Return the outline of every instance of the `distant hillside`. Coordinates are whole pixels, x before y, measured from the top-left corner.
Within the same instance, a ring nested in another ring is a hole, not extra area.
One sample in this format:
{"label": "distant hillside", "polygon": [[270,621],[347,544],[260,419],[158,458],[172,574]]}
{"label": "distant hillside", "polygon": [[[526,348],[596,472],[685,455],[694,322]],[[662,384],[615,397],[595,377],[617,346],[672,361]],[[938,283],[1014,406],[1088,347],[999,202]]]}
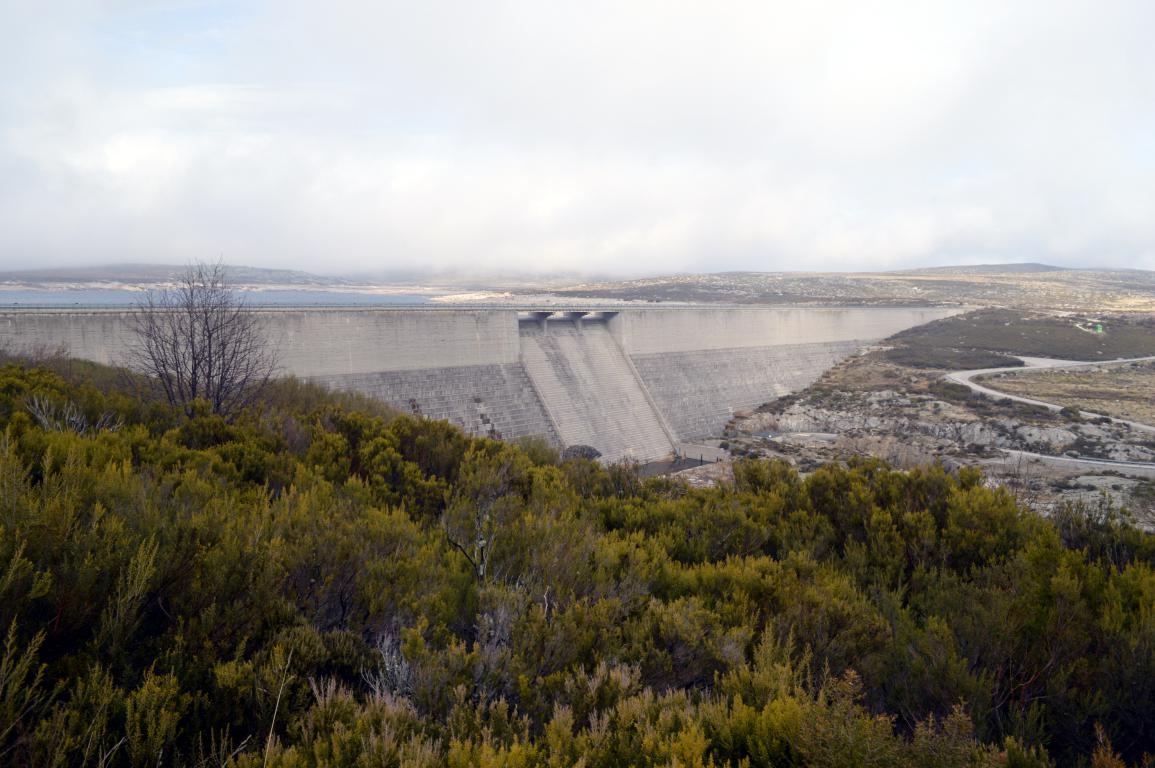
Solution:
{"label": "distant hillside", "polygon": [[[668,275],[626,280],[518,274],[425,273],[416,270],[367,272],[358,275],[324,276],[301,271],[227,265],[228,277],[234,286],[261,290],[279,288],[331,291],[380,292],[454,293],[467,290],[479,292],[478,302],[513,302],[550,295],[569,300],[611,300],[801,306],[852,305],[963,305],[1091,313],[1112,311],[1155,312],[1155,271],[1071,269],[1038,263],[1022,263],[932,267],[875,273],[743,272]],[[118,289],[126,286],[150,288],[170,281],[184,270],[183,265],[121,264],[114,265],[0,272],[0,290],[85,289]]]}
{"label": "distant hillside", "polygon": [[[124,283],[143,284],[167,282],[179,276],[186,268],[182,265],[142,264],[117,264],[112,265],[71,267],[0,272],[0,282],[29,284],[38,283],[52,284],[71,283]],[[333,278],[320,276],[301,271],[226,265],[225,270],[230,280],[234,283],[248,285],[294,285],[327,286],[340,282]]]}
{"label": "distant hillside", "polygon": [[988,264],[957,266],[949,266],[927,267],[895,271],[887,274],[943,274],[966,275],[1005,275],[1054,272],[1073,271],[1068,268],[1038,263],[1029,262],[1023,263]]}
{"label": "distant hillside", "polygon": [[[335,275],[320,275],[304,271],[231,265],[225,265],[228,280],[235,286],[257,288],[272,286],[321,289],[366,289],[403,286],[440,287],[455,290],[492,290],[496,289],[535,292],[581,280],[582,276],[572,273],[538,275],[508,271],[484,274],[458,270],[384,269]],[[32,288],[59,286],[99,288],[114,285],[153,286],[173,281],[185,271],[184,265],[126,263],[109,265],[0,271],[0,289],[13,285]]]}
{"label": "distant hillside", "polygon": [[947,304],[1090,313],[1110,311],[1155,312],[1155,271],[1067,269],[1040,264],[1010,264],[931,268],[903,271],[868,273],[725,273],[701,275],[675,275],[628,281],[575,284],[554,292],[563,296],[667,302],[681,301],[738,303],[760,305],[846,305]]}

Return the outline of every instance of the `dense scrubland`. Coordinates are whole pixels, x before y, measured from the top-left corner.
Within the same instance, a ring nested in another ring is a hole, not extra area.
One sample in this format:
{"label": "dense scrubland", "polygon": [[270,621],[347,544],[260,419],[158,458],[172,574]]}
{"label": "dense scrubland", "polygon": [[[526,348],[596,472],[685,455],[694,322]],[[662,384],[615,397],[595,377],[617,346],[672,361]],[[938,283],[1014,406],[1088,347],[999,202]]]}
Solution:
{"label": "dense scrubland", "polygon": [[803,479],[782,463],[739,463],[732,486],[701,490],[580,459],[561,462],[549,446],[472,439],[443,423],[398,416],[291,381],[280,382],[234,420],[149,403],[125,375],[83,364],[35,366],[17,361],[0,369],[0,759],[4,765],[206,766],[569,765],[934,766],[1136,764],[1155,749],[1155,540],[1108,511],[1067,510],[1044,520],[968,469],[954,476],[934,467],[900,473],[874,461],[824,467]]}
{"label": "dense scrubland", "polygon": [[1021,365],[1014,355],[1080,360],[1104,360],[1155,355],[1155,316],[1139,314],[1121,314],[1088,319],[1088,315],[1061,317],[1050,314],[999,308],[981,310],[928,323],[896,334],[886,342],[893,347],[886,352],[892,362],[912,367],[953,370]]}

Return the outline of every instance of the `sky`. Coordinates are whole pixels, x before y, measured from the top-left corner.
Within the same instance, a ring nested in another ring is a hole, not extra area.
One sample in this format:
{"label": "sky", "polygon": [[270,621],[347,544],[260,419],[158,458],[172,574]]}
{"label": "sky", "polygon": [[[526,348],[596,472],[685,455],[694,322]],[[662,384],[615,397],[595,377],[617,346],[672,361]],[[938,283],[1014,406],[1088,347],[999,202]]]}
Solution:
{"label": "sky", "polygon": [[300,0],[0,0],[0,269],[202,260],[333,273],[442,270],[633,275],[740,270],[875,270],[937,265],[1035,261],[1069,266],[1155,269],[1155,4],[1147,0],[551,0],[304,2]]}

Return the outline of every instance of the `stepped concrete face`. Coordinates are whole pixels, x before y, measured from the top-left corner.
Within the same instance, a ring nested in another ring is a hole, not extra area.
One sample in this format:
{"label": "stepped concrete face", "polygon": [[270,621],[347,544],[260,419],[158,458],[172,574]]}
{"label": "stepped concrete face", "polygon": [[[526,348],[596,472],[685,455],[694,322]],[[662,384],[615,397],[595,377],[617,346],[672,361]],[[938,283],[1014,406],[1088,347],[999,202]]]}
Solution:
{"label": "stepped concrete face", "polygon": [[[569,311],[497,309],[258,309],[271,342],[278,348],[283,372],[375,396],[404,412],[451,421],[471,433],[507,439],[537,434],[558,445],[591,445],[608,460],[627,458],[645,461],[663,458],[675,443],[719,434],[732,414],[806,386],[832,365],[861,347],[907,328],[960,312],[949,308],[760,309],[756,308],[613,308]],[[128,313],[121,310],[0,310],[0,349],[37,354],[59,352],[104,363],[121,364],[131,339]]]}
{"label": "stepped concrete face", "polygon": [[405,413],[449,421],[471,434],[503,439],[534,435],[543,436],[552,443],[562,445],[521,363],[460,366],[353,374],[319,375],[311,378],[335,388],[362,392],[389,403]]}
{"label": "stepped concrete face", "polygon": [[631,356],[641,379],[679,440],[688,441],[716,435],[736,411],[752,409],[770,400],[806,387],[824,371],[856,351],[860,345],[857,340],[764,347],[743,347],[685,352],[642,354]]}

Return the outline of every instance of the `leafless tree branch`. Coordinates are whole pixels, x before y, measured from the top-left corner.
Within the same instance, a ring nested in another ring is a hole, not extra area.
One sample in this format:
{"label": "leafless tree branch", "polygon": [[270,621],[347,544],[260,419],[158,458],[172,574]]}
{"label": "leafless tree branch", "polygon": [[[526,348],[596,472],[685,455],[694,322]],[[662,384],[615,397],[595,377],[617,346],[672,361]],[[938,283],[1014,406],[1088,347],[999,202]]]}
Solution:
{"label": "leafless tree branch", "polygon": [[277,354],[265,337],[259,316],[251,310],[243,298],[228,287],[223,265],[198,263],[189,267],[174,287],[148,293],[134,308],[131,321],[134,339],[129,348],[129,367],[156,380],[169,403],[181,407],[190,415],[196,400],[207,400],[213,413],[230,415],[249,403],[269,381],[277,367]]}

